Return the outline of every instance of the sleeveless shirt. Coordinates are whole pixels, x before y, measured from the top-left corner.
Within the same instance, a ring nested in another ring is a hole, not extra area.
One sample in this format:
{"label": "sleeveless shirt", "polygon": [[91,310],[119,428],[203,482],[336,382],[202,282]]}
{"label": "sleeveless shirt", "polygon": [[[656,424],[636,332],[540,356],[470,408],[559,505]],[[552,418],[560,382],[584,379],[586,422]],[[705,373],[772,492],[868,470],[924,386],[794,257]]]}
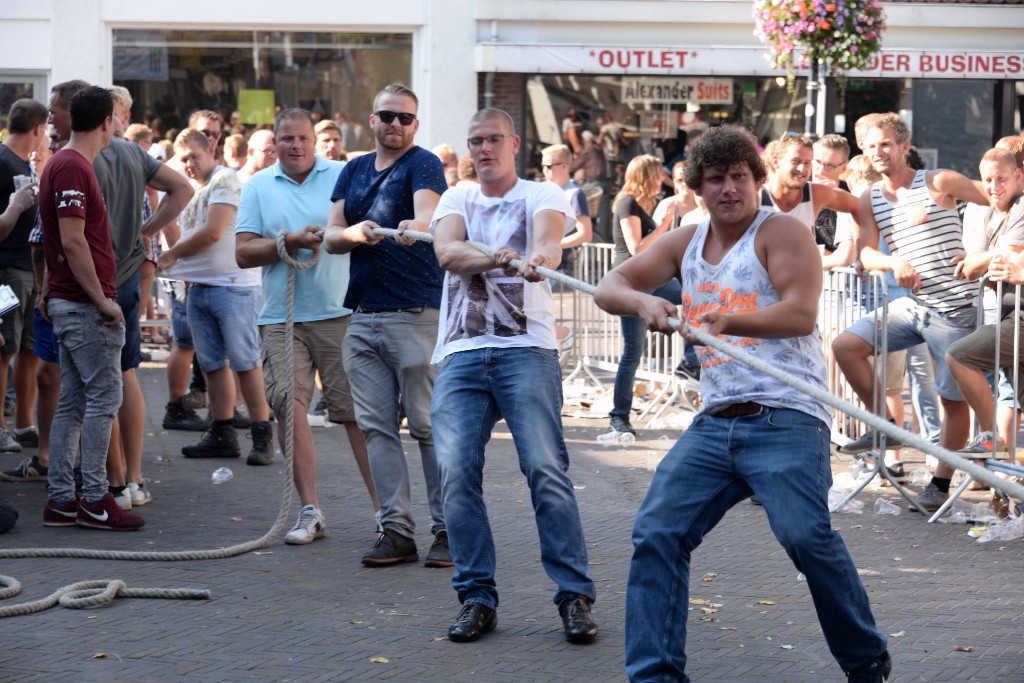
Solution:
{"label": "sleeveless shirt", "polygon": [[894,204],[885,197],[880,182],[871,187],[871,203],[879,233],[893,254],[905,260],[916,269],[922,284],[921,288],[910,295],[922,304],[946,314],[974,306],[976,283],[953,277],[954,266],[949,263],[953,257],[966,255],[962,240],[962,228],[957,211],[939,206],[934,200],[927,186],[925,170],[918,170],[909,189],[899,191],[897,200]]}
{"label": "sleeveless shirt", "polygon": [[[757,257],[754,247],[756,234],[765,219],[774,213],[771,209],[761,208],[751,226],[718,264],[710,264],[701,257],[710,226],[710,218],[706,217],[699,225],[684,254],[681,271],[683,312],[686,322],[694,326],[701,315],[715,309],[731,314],[743,314],[763,309],[779,301],[780,297],[766,270]],[[709,346],[696,348],[701,367],[701,392],[704,406],[702,412],[713,412],[733,403],[756,402],[767,406],[800,410],[831,424],[831,418],[827,408],[821,402],[739,362]],[[720,339],[753,355],[794,377],[827,391],[825,363],[821,339],[816,328],[811,335],[781,339],[767,339],[719,335]]]}
{"label": "sleeveless shirt", "polygon": [[802,190],[801,201],[792,209],[788,211],[783,211],[779,208],[767,187],[762,187],[761,194],[761,206],[765,208],[771,207],[777,212],[792,216],[812,230],[818,217],[815,212],[810,184],[806,183]]}

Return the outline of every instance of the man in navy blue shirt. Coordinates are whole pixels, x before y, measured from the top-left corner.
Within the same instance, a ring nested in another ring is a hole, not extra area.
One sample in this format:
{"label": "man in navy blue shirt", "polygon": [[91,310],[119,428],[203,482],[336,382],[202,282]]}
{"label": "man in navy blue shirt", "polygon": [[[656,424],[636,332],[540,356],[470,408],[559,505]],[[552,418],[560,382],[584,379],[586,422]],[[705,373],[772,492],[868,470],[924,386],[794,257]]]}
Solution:
{"label": "man in navy blue shirt", "polygon": [[345,306],[354,310],[343,347],[343,363],[350,382],[357,422],[366,437],[371,468],[381,506],[381,533],[373,548],[361,559],[364,565],[374,567],[417,561],[408,469],[399,432],[401,406],[407,418],[410,434],[418,441],[431,513],[434,541],[425,561],[426,566],[452,567],[441,504],[441,494],[430,417],[431,394],[437,371],[430,361],[436,339],[443,276],[430,243],[385,239],[373,232],[376,227],[404,228],[426,232],[438,201],[447,187],[442,164],[435,155],[412,142],[418,127],[418,97],[404,85],[389,84],[376,96],[370,122],[375,138],[375,152],[351,160],[342,170],[331,198],[334,205],[323,242],[327,253],[350,253],[350,278]]}

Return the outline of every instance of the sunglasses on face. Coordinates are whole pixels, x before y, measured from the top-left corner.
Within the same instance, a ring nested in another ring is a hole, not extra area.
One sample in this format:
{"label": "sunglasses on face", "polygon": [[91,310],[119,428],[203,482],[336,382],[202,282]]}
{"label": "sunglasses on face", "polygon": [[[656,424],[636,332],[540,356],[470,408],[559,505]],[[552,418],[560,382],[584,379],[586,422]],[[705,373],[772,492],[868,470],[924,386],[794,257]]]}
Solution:
{"label": "sunglasses on face", "polygon": [[401,112],[395,112],[387,110],[380,110],[374,113],[384,124],[392,124],[396,117],[397,117],[402,126],[410,126],[416,119],[416,114]]}

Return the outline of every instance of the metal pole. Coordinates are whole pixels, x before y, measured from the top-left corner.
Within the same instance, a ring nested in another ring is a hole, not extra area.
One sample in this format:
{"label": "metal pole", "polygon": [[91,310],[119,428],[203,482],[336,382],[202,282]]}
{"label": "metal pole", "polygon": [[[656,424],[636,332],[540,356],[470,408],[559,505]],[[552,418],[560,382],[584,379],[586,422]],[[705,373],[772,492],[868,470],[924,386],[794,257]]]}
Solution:
{"label": "metal pole", "polygon": [[805,125],[804,132],[809,135],[814,132],[815,116],[817,110],[819,85],[818,81],[819,63],[815,58],[811,63],[811,69],[808,76],[806,88],[807,92],[807,102],[805,108]]}

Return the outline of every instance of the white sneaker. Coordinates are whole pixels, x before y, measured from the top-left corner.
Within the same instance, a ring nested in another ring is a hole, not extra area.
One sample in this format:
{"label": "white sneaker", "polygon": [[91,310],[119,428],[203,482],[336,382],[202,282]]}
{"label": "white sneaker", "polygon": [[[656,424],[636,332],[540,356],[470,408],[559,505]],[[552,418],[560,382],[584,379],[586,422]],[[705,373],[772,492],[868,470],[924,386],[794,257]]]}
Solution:
{"label": "white sneaker", "polygon": [[22,445],[14,438],[9,430],[5,428],[0,428],[0,452],[22,452]]}
{"label": "white sneaker", "polygon": [[127,491],[129,492],[132,506],[135,507],[142,506],[153,501],[152,496],[149,491],[145,487],[144,482],[138,483],[130,482],[127,486]]}
{"label": "white sneaker", "polygon": [[293,529],[286,534],[285,540],[286,544],[308,544],[317,539],[325,536],[326,525],[324,516],[310,505],[302,508],[297,522]]}
{"label": "white sneaker", "polygon": [[132,498],[127,485],[121,493],[111,493],[115,501],[122,510],[129,511],[132,509]]}

